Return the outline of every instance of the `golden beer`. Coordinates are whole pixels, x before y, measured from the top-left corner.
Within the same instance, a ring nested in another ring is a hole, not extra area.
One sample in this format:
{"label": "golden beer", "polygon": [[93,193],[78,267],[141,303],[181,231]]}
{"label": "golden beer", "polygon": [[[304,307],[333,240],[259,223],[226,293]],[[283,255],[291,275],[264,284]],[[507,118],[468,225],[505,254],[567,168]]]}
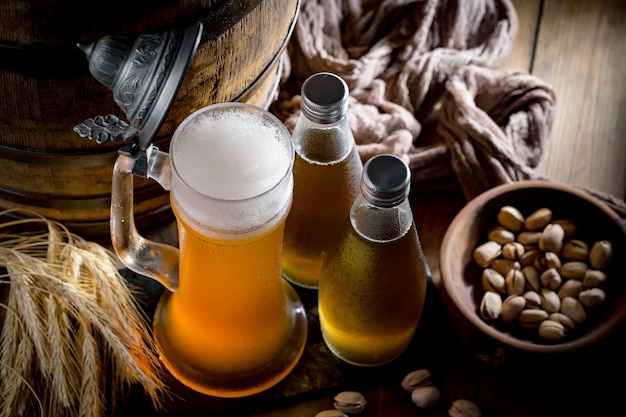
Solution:
{"label": "golden beer", "polygon": [[291,205],[293,184],[291,171],[294,155],[288,130],[276,119],[262,110],[243,104],[211,105],[186,119],[174,134],[169,154],[171,169],[171,204],[178,223],[179,250],[177,287],[163,296],[155,312],[154,335],[163,361],[170,372],[184,384],[202,393],[223,397],[237,397],[254,394],[273,386],[291,371],[303,352],[307,332],[306,317],[300,299],[281,275],[281,252],[285,221]]}
{"label": "golden beer", "polygon": [[[314,288],[318,285],[323,259],[327,250],[347,216],[359,189],[362,166],[355,146],[353,146],[351,152],[338,161],[320,163],[304,158],[297,151],[294,166],[294,177],[298,179],[294,187],[294,199],[288,219],[285,234],[282,265],[283,273],[289,280],[291,276],[297,279],[297,284],[306,287]],[[316,160],[325,160],[329,158],[318,154],[324,151],[323,142],[319,143]]]}
{"label": "golden beer", "polygon": [[347,233],[342,234],[342,239],[337,246],[343,249],[328,258],[323,270],[324,279],[319,282],[319,315],[324,340],[334,354],[350,363],[362,366],[375,366],[387,363],[398,357],[409,345],[419,321],[423,307],[426,291],[426,275],[423,254],[418,243],[418,236],[414,224],[403,236],[391,241],[370,241],[357,233],[347,223]]}

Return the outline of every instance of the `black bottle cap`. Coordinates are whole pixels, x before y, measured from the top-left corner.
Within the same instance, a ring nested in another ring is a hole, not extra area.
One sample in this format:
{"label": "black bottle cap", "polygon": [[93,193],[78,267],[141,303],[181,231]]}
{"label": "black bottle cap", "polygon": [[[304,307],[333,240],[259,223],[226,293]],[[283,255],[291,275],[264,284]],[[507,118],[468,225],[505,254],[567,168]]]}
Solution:
{"label": "black bottle cap", "polygon": [[308,119],[318,123],[325,124],[337,122],[346,114],[349,94],[348,86],[343,79],[333,73],[322,72],[313,75],[306,80],[302,86],[301,97],[302,97],[301,106],[302,111]]}
{"label": "black bottle cap", "polygon": [[382,207],[392,207],[398,205],[408,197],[410,189],[411,174],[408,165],[401,159],[395,155],[387,154],[381,154],[375,156],[368,160],[364,166],[361,187],[362,195],[372,204]]}

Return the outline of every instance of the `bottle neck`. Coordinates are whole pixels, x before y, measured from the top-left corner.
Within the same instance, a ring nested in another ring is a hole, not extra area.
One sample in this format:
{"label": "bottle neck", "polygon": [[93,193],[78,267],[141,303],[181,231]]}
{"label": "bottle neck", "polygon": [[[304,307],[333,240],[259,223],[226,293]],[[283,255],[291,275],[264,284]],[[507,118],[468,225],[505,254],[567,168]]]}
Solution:
{"label": "bottle neck", "polygon": [[303,114],[301,114],[294,128],[293,134],[293,138],[295,150],[301,157],[310,161],[321,163],[329,163],[338,162],[346,158],[351,152],[355,146],[354,138],[346,116],[336,122],[327,124],[315,122],[309,119]]}
{"label": "bottle neck", "polygon": [[362,194],[358,195],[351,209],[350,216],[351,227],[361,236],[369,240],[381,242],[391,241],[399,238],[405,235],[409,230],[413,224],[413,217],[411,208],[408,199],[403,200],[401,203],[392,207],[381,207],[368,202]]}

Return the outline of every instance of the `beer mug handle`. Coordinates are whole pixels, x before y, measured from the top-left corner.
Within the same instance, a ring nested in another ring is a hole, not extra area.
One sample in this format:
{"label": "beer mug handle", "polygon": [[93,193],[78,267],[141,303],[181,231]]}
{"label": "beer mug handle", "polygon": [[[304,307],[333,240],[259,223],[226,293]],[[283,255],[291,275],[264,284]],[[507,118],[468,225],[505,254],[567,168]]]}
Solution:
{"label": "beer mug handle", "polygon": [[146,239],[137,231],[134,220],[133,204],[133,174],[154,179],[158,181],[164,189],[169,190],[170,176],[169,154],[160,151],[152,145],[145,151],[141,150],[134,144],[121,150],[118,156],[113,169],[110,219],[110,230],[113,247],[122,263],[131,270],[156,280],[174,293],[178,288],[179,264],[179,250],[175,247]]}

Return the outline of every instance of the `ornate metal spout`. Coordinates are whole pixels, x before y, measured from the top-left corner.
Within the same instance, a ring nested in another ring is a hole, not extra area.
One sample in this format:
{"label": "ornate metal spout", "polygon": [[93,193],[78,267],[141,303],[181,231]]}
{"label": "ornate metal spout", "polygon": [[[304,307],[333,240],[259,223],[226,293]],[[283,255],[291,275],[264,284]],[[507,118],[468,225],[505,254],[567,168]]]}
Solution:
{"label": "ornate metal spout", "polygon": [[106,36],[90,44],[77,44],[86,55],[92,76],[112,90],[114,100],[128,118],[129,124],[114,115],[98,116],[86,120],[72,129],[82,137],[87,137],[98,142],[136,140],[141,150],[147,149],[160,128],[172,104],[199,44],[203,26],[199,21],[184,31],[174,30],[156,34],[144,34],[134,39],[123,36]]}

